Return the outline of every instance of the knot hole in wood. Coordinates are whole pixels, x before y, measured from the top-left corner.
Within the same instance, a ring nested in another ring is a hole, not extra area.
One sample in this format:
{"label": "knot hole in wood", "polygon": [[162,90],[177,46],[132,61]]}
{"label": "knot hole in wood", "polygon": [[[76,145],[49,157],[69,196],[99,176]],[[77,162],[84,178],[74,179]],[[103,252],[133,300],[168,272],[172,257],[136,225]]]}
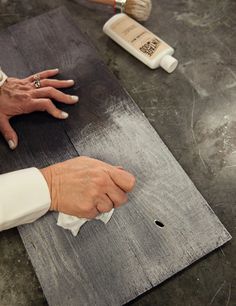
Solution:
{"label": "knot hole in wood", "polygon": [[161,222],[157,220],[154,220],[155,224],[160,227],[163,228],[164,226],[165,225]]}

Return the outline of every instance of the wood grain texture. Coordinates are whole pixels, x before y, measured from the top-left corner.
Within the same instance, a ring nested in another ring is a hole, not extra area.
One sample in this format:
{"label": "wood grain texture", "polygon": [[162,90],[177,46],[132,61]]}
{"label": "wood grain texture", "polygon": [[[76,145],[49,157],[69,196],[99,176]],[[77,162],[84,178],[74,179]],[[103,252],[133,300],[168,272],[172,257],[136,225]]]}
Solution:
{"label": "wood grain texture", "polygon": [[[219,220],[131,98],[105,66],[89,43],[73,23],[67,11],[62,8],[10,28],[0,35],[0,43],[8,43],[9,52],[0,52],[0,58],[5,62],[11,58],[14,64],[12,69],[10,63],[4,67],[6,71],[16,74],[18,69],[26,73],[59,66],[62,72],[61,77],[75,79],[77,83],[72,93],[80,95],[80,104],[67,109],[70,113],[70,118],[65,122],[61,123],[45,116],[35,115],[29,116],[25,125],[21,119],[16,124],[22,135],[20,149],[9,155],[1,142],[0,158],[10,162],[1,169],[2,172],[12,170],[16,167],[36,165],[40,166],[80,154],[97,158],[116,165],[122,165],[137,176],[137,187],[130,197],[129,203],[115,212],[113,217],[107,225],[94,221],[87,223],[81,230],[79,236],[75,238],[68,232],[56,226],[56,214],[48,214],[33,224],[20,227],[20,233],[42,286],[49,305],[122,305],[155,286],[228,241],[231,237]],[[165,224],[162,228],[154,224],[156,219]]]}

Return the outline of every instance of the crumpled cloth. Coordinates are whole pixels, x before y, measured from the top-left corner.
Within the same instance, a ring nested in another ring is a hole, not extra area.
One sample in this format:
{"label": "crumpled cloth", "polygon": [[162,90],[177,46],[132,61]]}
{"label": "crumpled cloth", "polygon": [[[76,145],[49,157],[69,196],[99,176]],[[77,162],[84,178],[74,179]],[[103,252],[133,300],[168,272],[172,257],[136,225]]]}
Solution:
{"label": "crumpled cloth", "polygon": [[[63,213],[59,213],[57,223],[57,225],[63,228],[71,231],[74,236],[78,236],[77,235],[79,232],[82,225],[88,221],[90,221],[93,219],[80,218],[69,215]],[[106,224],[108,223],[112,216],[114,211],[114,209],[113,208],[110,212],[101,214],[96,217],[96,220],[100,220]]]}

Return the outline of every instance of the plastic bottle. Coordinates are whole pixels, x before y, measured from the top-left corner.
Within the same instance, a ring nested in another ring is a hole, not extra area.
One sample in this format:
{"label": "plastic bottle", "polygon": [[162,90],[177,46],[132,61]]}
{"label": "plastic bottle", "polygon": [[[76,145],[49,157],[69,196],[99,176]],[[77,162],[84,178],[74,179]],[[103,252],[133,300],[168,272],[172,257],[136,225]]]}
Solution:
{"label": "plastic bottle", "polygon": [[135,57],[152,69],[155,69],[160,66],[169,73],[173,72],[178,65],[178,61],[173,57],[174,49],[167,44],[162,40],[150,31],[130,17],[123,13],[115,15],[107,21],[103,28],[104,33],[105,33],[111,38]]}

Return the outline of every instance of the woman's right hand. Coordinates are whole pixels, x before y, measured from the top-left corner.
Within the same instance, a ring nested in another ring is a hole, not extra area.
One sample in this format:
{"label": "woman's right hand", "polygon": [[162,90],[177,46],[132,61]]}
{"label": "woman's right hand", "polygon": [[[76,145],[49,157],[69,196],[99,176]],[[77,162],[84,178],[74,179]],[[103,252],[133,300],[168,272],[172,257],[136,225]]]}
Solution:
{"label": "woman's right hand", "polygon": [[119,207],[128,201],[127,193],[133,190],[135,184],[135,180],[134,176],[120,167],[116,167],[95,159],[93,159],[86,157],[79,157],[67,161],[50,166],[41,170],[41,171],[47,182],[51,196],[51,205],[50,210],[58,211],[67,214],[79,217],[91,219],[96,217],[98,214],[110,211],[111,209]]}

